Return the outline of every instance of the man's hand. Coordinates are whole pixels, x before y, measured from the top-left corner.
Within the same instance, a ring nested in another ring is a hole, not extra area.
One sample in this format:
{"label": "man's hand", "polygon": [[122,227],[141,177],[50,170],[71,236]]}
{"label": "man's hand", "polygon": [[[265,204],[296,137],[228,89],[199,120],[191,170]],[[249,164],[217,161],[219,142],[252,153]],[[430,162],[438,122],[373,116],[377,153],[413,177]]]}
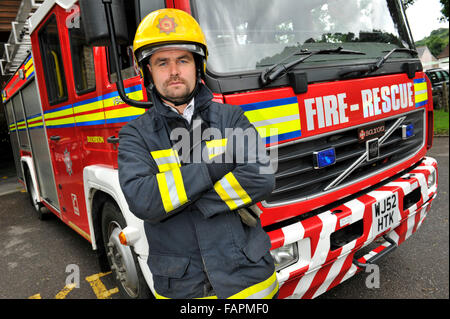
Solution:
{"label": "man's hand", "polygon": [[253,227],[257,226],[258,221],[257,220],[259,217],[261,213],[260,209],[255,204],[251,206],[246,208],[241,208],[237,210],[238,213],[243,223],[251,227]]}

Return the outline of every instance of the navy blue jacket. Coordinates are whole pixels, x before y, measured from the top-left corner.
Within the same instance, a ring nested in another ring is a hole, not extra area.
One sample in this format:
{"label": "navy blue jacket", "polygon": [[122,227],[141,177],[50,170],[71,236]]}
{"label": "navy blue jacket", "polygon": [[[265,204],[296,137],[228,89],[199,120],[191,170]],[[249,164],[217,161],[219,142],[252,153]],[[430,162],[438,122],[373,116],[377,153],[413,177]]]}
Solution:
{"label": "navy blue jacket", "polygon": [[[121,129],[118,160],[120,184],[130,209],[138,218],[143,219],[149,246],[148,264],[152,273],[157,297],[174,298],[200,298],[204,296],[204,289],[210,283],[217,298],[269,298],[277,292],[278,288],[273,260],[269,252],[271,246],[269,237],[262,228],[259,219],[256,227],[250,227],[242,223],[237,210],[258,202],[265,198],[274,188],[274,174],[261,174],[261,169],[270,165],[266,153],[257,151],[265,148],[258,134],[255,144],[229,135],[226,128],[237,128],[257,134],[256,129],[251,125],[240,107],[213,102],[210,90],[203,84],[195,98],[195,110],[191,125],[178,114],[171,110],[152,92],[154,106],[138,118],[130,122]],[[177,140],[171,140],[170,135],[173,130],[178,128],[190,130],[191,148],[180,148]],[[193,135],[193,126],[200,123],[200,131],[220,132],[222,136],[208,136],[195,145],[198,140]],[[199,151],[208,152],[199,162],[194,153]],[[244,160],[235,158],[237,148],[244,153]],[[223,163],[227,155],[232,155],[232,162]],[[219,158],[222,163],[210,163]]]}

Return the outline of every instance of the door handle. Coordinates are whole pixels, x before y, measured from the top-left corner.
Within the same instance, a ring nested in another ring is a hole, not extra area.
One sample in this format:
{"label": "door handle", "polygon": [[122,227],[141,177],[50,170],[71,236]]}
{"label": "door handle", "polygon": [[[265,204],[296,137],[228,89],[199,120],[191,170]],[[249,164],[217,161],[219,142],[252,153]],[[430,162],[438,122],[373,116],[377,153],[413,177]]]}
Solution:
{"label": "door handle", "polygon": [[109,136],[107,139],[107,142],[112,144],[116,144],[119,143],[119,137],[115,137],[114,135],[113,136]]}
{"label": "door handle", "polygon": [[61,137],[56,135],[52,136],[49,138],[53,141],[59,141]]}

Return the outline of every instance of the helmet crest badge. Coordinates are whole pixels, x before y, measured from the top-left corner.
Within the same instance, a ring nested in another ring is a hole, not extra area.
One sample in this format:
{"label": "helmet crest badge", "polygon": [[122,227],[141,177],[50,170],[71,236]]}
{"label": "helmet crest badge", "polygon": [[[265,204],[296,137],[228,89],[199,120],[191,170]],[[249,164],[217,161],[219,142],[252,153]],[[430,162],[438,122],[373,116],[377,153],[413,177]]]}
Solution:
{"label": "helmet crest badge", "polygon": [[157,27],[160,29],[160,33],[165,33],[168,35],[173,32],[176,32],[175,28],[178,26],[175,22],[175,18],[171,18],[166,15],[163,18],[159,19],[159,23]]}

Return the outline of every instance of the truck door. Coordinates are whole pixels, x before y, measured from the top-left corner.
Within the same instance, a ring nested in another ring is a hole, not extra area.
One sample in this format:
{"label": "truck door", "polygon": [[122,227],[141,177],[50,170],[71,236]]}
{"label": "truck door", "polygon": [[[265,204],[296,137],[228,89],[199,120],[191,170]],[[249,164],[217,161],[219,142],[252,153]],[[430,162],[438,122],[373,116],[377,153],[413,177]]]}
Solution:
{"label": "truck door", "polygon": [[34,78],[25,86],[21,92],[27,124],[34,164],[35,168],[41,197],[48,203],[59,209],[59,205],[54,176],[51,163],[49,150],[44,126],[43,125],[43,118],[40,105],[40,101],[35,97],[38,96],[36,85],[36,81]]}
{"label": "truck door", "polygon": [[79,210],[77,204],[81,201],[72,197],[73,191],[82,179],[82,173],[80,147],[75,125],[72,101],[72,97],[67,88],[66,77],[69,65],[61,51],[61,36],[57,30],[65,30],[65,23],[61,13],[62,9],[55,5],[56,14],[52,14],[44,21],[37,34],[39,49],[36,57],[36,61],[42,60],[42,65],[36,64],[45,122],[49,146],[52,157],[56,185],[60,207],[60,217],[70,225],[75,215],[79,215]]}

